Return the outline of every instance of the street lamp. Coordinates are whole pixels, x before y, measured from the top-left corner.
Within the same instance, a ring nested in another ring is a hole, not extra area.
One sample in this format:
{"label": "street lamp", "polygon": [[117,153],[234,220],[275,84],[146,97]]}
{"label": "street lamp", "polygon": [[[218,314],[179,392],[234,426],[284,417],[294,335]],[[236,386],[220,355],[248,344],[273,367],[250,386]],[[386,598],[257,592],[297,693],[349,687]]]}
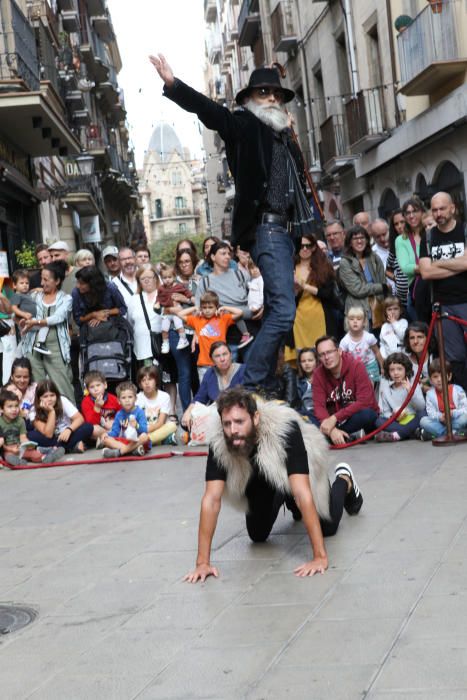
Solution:
{"label": "street lamp", "polygon": [[82,175],[89,176],[93,175],[94,171],[94,166],[95,164],[94,157],[87,153],[83,153],[75,158]]}
{"label": "street lamp", "polygon": [[116,220],[115,220],[111,222],[111,226],[112,234],[116,237],[118,236],[120,229],[120,225],[121,227],[120,221]]}

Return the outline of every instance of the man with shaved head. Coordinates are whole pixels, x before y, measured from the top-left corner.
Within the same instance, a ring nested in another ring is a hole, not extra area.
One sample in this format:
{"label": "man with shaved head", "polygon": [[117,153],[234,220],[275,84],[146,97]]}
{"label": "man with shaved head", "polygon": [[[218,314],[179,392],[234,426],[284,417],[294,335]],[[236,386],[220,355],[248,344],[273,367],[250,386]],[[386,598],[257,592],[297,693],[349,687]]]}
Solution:
{"label": "man with shaved head", "polygon": [[[467,321],[467,253],[465,225],[455,219],[455,206],[450,195],[444,192],[439,192],[432,197],[431,204],[432,215],[436,224],[422,240],[420,246],[419,265],[421,277],[432,282],[433,300],[440,303],[443,311]],[[453,373],[453,382],[460,385],[467,390],[467,347],[464,334],[466,328],[455,322],[443,318],[443,332],[447,359],[451,362]]]}
{"label": "man with shaved head", "polygon": [[354,226],[358,225],[364,228],[371,234],[370,228],[371,226],[371,220],[370,216],[368,212],[362,211],[354,215],[353,220],[353,224]]}

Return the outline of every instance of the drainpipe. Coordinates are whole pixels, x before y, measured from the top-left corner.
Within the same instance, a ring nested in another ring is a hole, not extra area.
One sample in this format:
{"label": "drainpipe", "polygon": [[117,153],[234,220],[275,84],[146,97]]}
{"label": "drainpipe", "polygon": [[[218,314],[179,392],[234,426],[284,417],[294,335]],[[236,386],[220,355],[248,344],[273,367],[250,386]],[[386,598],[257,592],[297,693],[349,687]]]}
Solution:
{"label": "drainpipe", "polygon": [[353,97],[355,97],[359,91],[359,86],[357,65],[354,44],[354,39],[351,10],[351,4],[350,0],[341,0],[341,5],[344,17],[346,28],[349,51],[349,59],[351,75]]}
{"label": "drainpipe", "polygon": [[296,0],[296,11],[298,28],[299,42],[300,67],[303,78],[302,77],[303,94],[306,107],[305,112],[307,131],[308,145],[310,150],[310,154],[313,162],[308,166],[320,166],[319,158],[315,142],[315,135],[313,117],[311,106],[311,101],[309,89],[308,75],[308,71],[306,59],[305,45],[302,37],[303,37],[299,4],[300,0]]}

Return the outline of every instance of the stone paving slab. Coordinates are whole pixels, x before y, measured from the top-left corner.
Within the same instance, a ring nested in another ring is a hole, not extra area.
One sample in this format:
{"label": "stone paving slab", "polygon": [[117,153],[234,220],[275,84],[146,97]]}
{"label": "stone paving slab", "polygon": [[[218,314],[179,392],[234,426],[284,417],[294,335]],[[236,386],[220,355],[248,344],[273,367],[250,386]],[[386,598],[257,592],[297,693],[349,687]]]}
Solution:
{"label": "stone paving slab", "polygon": [[344,516],[338,534],[326,542],[331,565],[326,575],[297,580],[292,569],[311,555],[304,527],[281,511],[269,542],[255,546],[248,539],[241,514],[224,505],[214,543],[213,560],[220,568],[220,578],[193,587],[180,581],[195,559],[200,498],[203,491],[204,458],[176,458],[146,462],[114,463],[18,472],[0,471],[0,602],[24,603],[38,610],[38,619],[26,629],[0,637],[0,684],[2,700],[69,700],[243,699],[346,700],[467,700],[467,470],[465,446],[438,448],[416,442],[394,445],[368,445],[330,454],[330,465],[348,459],[354,469],[366,501],[359,517]]}

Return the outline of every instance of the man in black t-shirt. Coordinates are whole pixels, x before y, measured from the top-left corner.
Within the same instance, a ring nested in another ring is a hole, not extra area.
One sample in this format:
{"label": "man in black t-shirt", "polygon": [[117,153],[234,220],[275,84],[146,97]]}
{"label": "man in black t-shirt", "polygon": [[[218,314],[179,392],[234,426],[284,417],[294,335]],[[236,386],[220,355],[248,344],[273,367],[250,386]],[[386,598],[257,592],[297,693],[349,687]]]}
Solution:
{"label": "man in black t-shirt", "polygon": [[210,575],[218,576],[218,570],[210,564],[211,546],[225,489],[231,500],[243,501],[246,506],[246,525],[249,536],[255,542],[264,542],[268,537],[283,503],[291,510],[295,520],[303,519],[313,551],[313,558],[295,569],[294,573],[301,577],[323,572],[329,567],[323,536],[336,534],[344,507],[350,515],[360,511],[363,500],[350,468],[343,462],[335,468],[336,479],[330,489],[326,461],[327,445],[316,427],[306,423],[290,408],[269,402],[258,406],[252,395],[239,385],[221,393],[217,402],[220,421],[218,431],[212,436],[206,470],[206,487],[201,507],[196,568],[184,578],[189,582],[203,581]]}
{"label": "man in black t-shirt", "polygon": [[[422,278],[432,282],[434,301],[440,303],[443,311],[467,321],[467,249],[465,245],[465,225],[455,220],[455,206],[449,193],[439,192],[431,200],[432,215],[437,225],[430,230],[428,247],[426,239],[422,239],[420,246],[419,267]],[[467,390],[467,354],[464,333],[467,327],[443,318],[443,332],[446,356],[450,360],[453,372],[453,381]]]}

